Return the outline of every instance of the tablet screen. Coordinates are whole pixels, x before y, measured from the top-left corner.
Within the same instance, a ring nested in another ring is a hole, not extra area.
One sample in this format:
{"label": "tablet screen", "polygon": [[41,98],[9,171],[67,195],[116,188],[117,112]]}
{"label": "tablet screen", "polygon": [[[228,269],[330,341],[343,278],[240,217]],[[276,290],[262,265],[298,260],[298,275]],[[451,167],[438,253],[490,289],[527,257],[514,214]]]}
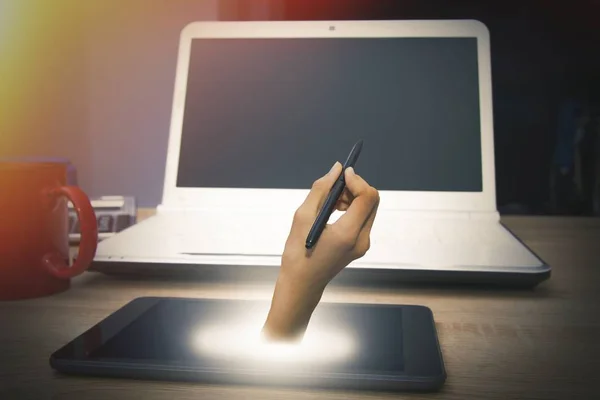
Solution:
{"label": "tablet screen", "polygon": [[162,364],[186,367],[198,367],[213,369],[267,368],[271,367],[276,370],[307,369],[353,373],[392,374],[401,372],[404,367],[402,340],[402,310],[394,307],[375,307],[367,305],[341,305],[321,303],[317,308],[302,342],[288,345],[268,343],[262,340],[260,332],[268,311],[269,302],[258,302],[162,299],[136,316],[125,326],[109,338],[104,338],[86,355],[89,360],[148,364]]}

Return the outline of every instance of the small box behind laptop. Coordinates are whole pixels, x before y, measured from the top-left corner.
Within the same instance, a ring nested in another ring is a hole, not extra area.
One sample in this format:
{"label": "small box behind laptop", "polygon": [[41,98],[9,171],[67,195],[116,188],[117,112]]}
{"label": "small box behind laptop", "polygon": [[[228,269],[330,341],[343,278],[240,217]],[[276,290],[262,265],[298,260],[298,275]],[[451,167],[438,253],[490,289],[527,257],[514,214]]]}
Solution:
{"label": "small box behind laptop", "polygon": [[[91,199],[91,203],[96,215],[98,226],[98,237],[100,241],[112,236],[137,222],[137,207],[134,197],[118,196],[102,196],[102,197]],[[69,240],[71,244],[77,244],[80,240],[80,227],[76,212],[71,203],[69,203]]]}

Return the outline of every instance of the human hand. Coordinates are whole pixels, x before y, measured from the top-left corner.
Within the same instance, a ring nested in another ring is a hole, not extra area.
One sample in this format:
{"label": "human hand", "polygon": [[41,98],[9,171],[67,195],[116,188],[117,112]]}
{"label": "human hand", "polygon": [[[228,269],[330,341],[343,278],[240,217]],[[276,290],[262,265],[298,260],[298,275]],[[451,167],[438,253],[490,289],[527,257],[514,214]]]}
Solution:
{"label": "human hand", "polygon": [[308,196],[295,213],[291,230],[284,249],[282,260],[282,274],[314,287],[324,287],[344,268],[351,262],[365,255],[370,247],[370,233],[376,214],[379,202],[379,192],[372,187],[351,168],[346,169],[345,174],[346,188],[336,206],[337,210],[346,211],[335,223],[326,226],[314,247],[307,250],[304,246],[308,233],[334,184],[343,169],[338,161],[328,174],[315,181]]}
{"label": "human hand", "polygon": [[337,209],[346,212],[334,223],[326,226],[316,244],[310,249],[305,248],[306,237],[330,190],[342,171],[342,166],[338,161],[328,174],[315,181],[308,196],[295,213],[290,233],[286,242],[282,258],[282,263],[270,311],[264,329],[271,337],[284,338],[296,337],[302,334],[327,284],[351,262],[365,255],[370,246],[370,232],[374,222],[379,203],[379,193],[350,168],[346,169],[345,174],[346,188],[336,205]]}

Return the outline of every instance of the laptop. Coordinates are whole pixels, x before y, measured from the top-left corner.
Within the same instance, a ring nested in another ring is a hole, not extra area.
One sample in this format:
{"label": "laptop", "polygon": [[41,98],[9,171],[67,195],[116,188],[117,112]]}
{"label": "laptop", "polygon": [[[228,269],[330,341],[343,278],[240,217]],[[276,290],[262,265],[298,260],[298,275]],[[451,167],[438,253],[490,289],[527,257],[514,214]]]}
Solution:
{"label": "laptop", "polygon": [[[372,230],[370,250],[364,257],[351,263],[340,275],[388,279],[501,283],[535,285],[550,276],[550,267],[501,224],[496,202],[489,33],[482,22],[467,20],[400,21],[335,21],[193,22],[181,31],[162,201],[153,216],[99,243],[92,269],[109,273],[128,271],[240,271],[277,270],[295,211],[305,198],[313,181],[325,174],[336,161],[343,161],[354,143],[361,138],[365,143],[355,171],[380,191],[380,207]],[[337,211],[331,221],[340,217]]]}

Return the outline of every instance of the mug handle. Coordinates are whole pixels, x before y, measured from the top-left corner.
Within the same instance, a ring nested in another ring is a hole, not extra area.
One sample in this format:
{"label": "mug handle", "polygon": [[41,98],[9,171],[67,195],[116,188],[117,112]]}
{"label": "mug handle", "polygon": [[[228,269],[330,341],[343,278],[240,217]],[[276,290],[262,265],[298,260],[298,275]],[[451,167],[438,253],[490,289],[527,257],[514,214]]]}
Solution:
{"label": "mug handle", "polygon": [[98,231],[96,215],[89,199],[85,193],[77,187],[73,186],[63,186],[51,191],[51,195],[55,196],[57,195],[67,197],[74,206],[80,223],[81,238],[77,258],[71,267],[60,257],[56,254],[49,254],[44,257],[43,264],[50,273],[59,278],[68,279],[76,276],[84,272],[91,264],[95,255],[98,241]]}

